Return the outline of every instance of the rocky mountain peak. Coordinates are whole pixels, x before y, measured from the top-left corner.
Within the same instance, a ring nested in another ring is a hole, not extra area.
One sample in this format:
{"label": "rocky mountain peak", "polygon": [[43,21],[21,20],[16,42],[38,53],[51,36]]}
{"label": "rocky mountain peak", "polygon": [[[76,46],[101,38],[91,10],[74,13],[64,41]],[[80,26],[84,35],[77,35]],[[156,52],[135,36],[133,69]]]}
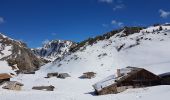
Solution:
{"label": "rocky mountain peak", "polygon": [[34,54],[41,58],[45,58],[44,59],[52,61],[58,58],[63,56],[69,52],[70,48],[74,45],[75,45],[77,44],[71,41],[63,40],[53,40],[44,44],[43,45],[43,46],[39,48],[33,49],[31,50],[35,53]]}

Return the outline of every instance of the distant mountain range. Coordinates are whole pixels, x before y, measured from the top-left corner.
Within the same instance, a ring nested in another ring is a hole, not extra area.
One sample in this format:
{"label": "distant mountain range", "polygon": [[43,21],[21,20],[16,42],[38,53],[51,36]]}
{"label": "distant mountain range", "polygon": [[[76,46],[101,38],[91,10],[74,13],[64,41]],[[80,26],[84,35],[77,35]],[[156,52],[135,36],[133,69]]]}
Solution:
{"label": "distant mountain range", "polygon": [[68,53],[69,53],[71,47],[76,46],[77,44],[71,41],[61,40],[53,40],[43,45],[43,47],[34,49],[32,49],[33,53],[37,56],[41,58],[43,58],[50,61],[54,61],[55,59],[60,58],[67,54]]}

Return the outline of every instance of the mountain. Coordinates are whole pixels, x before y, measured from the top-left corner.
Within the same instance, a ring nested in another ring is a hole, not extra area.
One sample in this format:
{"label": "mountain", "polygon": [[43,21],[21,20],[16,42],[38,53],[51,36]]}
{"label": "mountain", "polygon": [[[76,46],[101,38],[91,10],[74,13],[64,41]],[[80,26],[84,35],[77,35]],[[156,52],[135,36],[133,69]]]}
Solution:
{"label": "mountain", "polygon": [[68,54],[71,47],[76,45],[76,43],[70,41],[62,40],[53,40],[49,42],[48,42],[43,45],[43,47],[35,49],[33,49],[31,50],[35,53],[34,54],[41,58],[43,58],[50,61],[54,61],[55,59],[60,58],[67,54],[67,52]]}
{"label": "mountain", "polygon": [[55,61],[50,65],[46,67],[46,71],[55,71],[55,70],[63,72],[69,72],[73,74],[77,74],[81,75],[83,72],[92,71],[93,71],[99,74],[108,73],[107,75],[111,72],[110,74],[115,70],[118,68],[123,68],[129,66],[140,67],[144,67],[149,70],[153,71],[154,73],[159,74],[165,71],[168,71],[164,69],[168,69],[170,68],[166,67],[170,65],[170,60],[169,62],[170,56],[169,50],[170,46],[170,25],[168,24],[163,24],[165,25],[157,26],[152,26],[147,28],[137,27],[126,27],[120,30],[115,33],[115,31],[112,31],[96,38],[93,38],[86,40],[86,42],[81,43],[72,49],[72,53],[63,59],[64,60]]}
{"label": "mountain", "polygon": [[38,70],[40,66],[42,66],[44,64],[42,60],[36,57],[32,52],[27,46],[26,44],[20,41],[15,40],[8,37],[2,34],[0,34],[0,60],[3,61],[7,61],[9,66],[11,66],[13,70],[14,69],[19,69],[19,72],[28,72]]}
{"label": "mountain", "polygon": [[[115,74],[117,69],[126,67],[128,66],[144,68],[156,74],[161,74],[166,72],[170,72],[170,55],[169,51],[170,47],[170,24],[163,24],[165,25],[153,26],[145,28],[141,27],[126,27],[119,30],[115,30],[107,33],[101,36],[98,36],[94,38],[90,38],[86,40],[81,42],[75,46],[71,47],[69,54],[62,59],[51,62],[43,66],[34,74],[28,75],[20,74],[16,77],[12,78],[13,81],[18,81],[24,84],[23,91],[17,94],[14,92],[6,92],[0,97],[7,99],[12,99],[12,94],[14,94],[18,100],[26,99],[33,99],[35,100],[40,98],[43,100],[49,100],[49,94],[50,96],[50,100],[60,99],[65,100],[101,100],[107,99],[108,100],[144,100],[159,100],[162,98],[168,98],[170,91],[169,92],[170,86],[157,86],[135,89],[129,89],[122,93],[114,94],[99,96],[93,96],[94,89],[93,89],[92,85],[99,81],[104,79],[109,76]],[[55,77],[51,78],[45,78],[47,74],[52,72],[65,73],[69,73],[71,77],[64,79],[59,79]],[[55,88],[53,92],[39,91],[32,90],[32,87],[37,85],[42,86],[46,86],[53,85]],[[86,72],[96,72],[96,77],[91,79],[83,79],[79,77]]]}

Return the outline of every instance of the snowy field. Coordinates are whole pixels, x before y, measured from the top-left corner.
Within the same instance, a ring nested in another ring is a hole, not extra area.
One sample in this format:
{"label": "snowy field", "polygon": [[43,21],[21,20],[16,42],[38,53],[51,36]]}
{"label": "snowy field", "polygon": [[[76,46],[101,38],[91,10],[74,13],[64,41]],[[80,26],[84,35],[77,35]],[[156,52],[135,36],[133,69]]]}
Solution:
{"label": "snowy field", "polygon": [[122,93],[116,94],[107,95],[99,96],[94,96],[90,94],[86,94],[76,93],[71,92],[71,89],[69,93],[63,92],[65,93],[54,91],[55,92],[31,91],[6,91],[0,92],[0,100],[163,100],[169,100],[170,88],[170,86],[157,86],[153,87],[146,88],[134,89],[130,89]]}

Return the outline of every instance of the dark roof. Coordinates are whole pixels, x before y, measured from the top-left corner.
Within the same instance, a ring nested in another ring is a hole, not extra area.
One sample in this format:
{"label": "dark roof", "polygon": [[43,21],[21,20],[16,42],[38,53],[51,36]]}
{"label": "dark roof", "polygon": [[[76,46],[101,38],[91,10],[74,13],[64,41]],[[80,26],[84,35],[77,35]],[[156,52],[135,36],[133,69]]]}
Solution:
{"label": "dark roof", "polygon": [[144,70],[152,74],[153,75],[158,77],[159,79],[160,77],[149,71],[143,68],[131,67],[125,67],[127,68],[131,68],[131,71],[125,75],[119,78],[117,78],[119,79],[115,81],[118,81],[114,84],[116,84],[125,80],[130,77],[143,70]]}

